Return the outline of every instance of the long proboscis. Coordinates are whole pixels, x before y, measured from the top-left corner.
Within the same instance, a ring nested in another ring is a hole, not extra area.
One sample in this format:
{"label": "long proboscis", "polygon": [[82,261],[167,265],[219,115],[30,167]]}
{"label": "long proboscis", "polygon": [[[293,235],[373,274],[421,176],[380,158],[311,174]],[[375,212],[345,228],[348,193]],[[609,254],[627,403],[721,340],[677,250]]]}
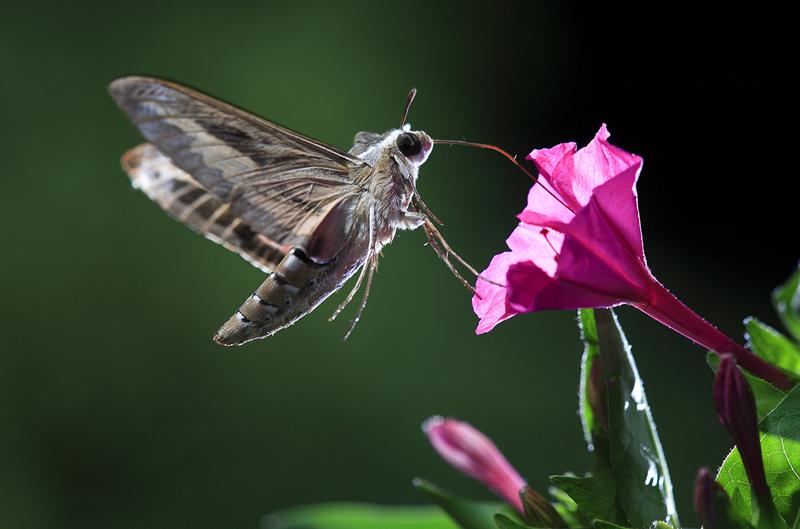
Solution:
{"label": "long proboscis", "polygon": [[[529,171],[513,156],[503,149],[495,145],[473,142],[462,140],[446,140],[434,139],[434,144],[457,145],[466,146],[476,148],[492,150],[500,154],[510,161],[536,184],[538,181],[538,176],[535,176]],[[543,185],[541,187],[553,198],[569,210],[574,212],[575,211],[557,196],[547,187]]]}

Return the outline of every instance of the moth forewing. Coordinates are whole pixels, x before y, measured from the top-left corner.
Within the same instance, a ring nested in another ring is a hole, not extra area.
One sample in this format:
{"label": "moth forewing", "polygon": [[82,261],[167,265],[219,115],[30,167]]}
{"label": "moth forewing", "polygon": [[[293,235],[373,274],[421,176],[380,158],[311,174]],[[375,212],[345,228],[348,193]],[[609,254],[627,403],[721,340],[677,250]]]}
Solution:
{"label": "moth forewing", "polygon": [[[150,143],[133,149],[122,160],[135,185],[174,217],[271,273],[214,336],[223,345],[236,345],[273,334],[311,311],[363,266],[357,285],[366,277],[367,293],[381,248],[391,242],[397,229],[414,229],[425,223],[426,216],[412,206],[419,166],[426,160],[434,144],[429,136],[406,125],[383,134],[359,133],[349,154],[181,85],[153,78],[129,77],[112,82],[110,94]],[[366,301],[365,294],[353,323],[357,322]]]}

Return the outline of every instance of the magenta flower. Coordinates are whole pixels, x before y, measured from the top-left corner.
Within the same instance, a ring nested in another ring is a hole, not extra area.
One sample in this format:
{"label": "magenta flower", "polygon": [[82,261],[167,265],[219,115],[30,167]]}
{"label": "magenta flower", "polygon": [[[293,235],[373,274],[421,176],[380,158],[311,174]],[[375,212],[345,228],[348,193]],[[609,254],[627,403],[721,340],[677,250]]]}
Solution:
{"label": "magenta flower", "polygon": [[510,464],[492,441],[481,432],[466,423],[451,419],[445,419],[439,416],[428,419],[423,425],[423,430],[434,448],[444,460],[457,469],[484,484],[510,504],[521,514],[525,514],[519,492],[527,485],[525,481]]}
{"label": "magenta flower", "polygon": [[685,306],[654,278],[647,265],[643,248],[635,185],[644,162],[641,157],[628,153],[608,143],[609,133],[604,124],[590,143],[579,151],[574,143],[561,144],[549,149],[534,149],[528,157],[536,166],[541,176],[528,194],[528,204],[519,217],[520,223],[507,240],[509,251],[496,255],[477,281],[473,307],[480,320],[476,333],[486,333],[500,322],[516,314],[541,310],[609,307],[625,303],[633,305],[653,318],[706,348],[722,353],[732,353],[742,367],[782,388],[791,386],[787,376],[728,337]]}

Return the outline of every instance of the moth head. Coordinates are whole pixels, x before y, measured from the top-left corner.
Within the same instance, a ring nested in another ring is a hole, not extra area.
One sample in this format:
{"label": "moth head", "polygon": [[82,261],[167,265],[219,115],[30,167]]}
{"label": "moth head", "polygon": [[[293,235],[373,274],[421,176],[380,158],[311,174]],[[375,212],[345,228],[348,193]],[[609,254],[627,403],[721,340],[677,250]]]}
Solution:
{"label": "moth head", "polygon": [[409,125],[405,125],[402,129],[399,130],[394,140],[396,148],[402,156],[406,157],[410,162],[417,166],[422,165],[427,159],[433,147],[433,141],[431,137],[423,131],[415,131],[411,130]]}

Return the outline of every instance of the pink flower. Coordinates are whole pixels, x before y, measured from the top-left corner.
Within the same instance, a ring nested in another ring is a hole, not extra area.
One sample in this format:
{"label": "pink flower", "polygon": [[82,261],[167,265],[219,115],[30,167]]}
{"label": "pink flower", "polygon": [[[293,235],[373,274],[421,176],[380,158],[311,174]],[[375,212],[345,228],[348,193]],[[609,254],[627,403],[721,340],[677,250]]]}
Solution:
{"label": "pink flower", "polygon": [[526,485],[525,481],[510,464],[490,439],[467,423],[451,419],[445,419],[439,416],[428,419],[423,425],[423,429],[434,448],[445,461],[462,472],[483,483],[524,515],[524,509],[519,493]]}
{"label": "pink flower", "polygon": [[635,185],[644,162],[641,157],[628,153],[608,143],[609,132],[604,124],[589,144],[578,151],[574,143],[561,144],[549,149],[534,149],[528,157],[536,166],[541,176],[528,194],[528,204],[519,217],[520,223],[507,240],[510,251],[496,255],[477,281],[473,307],[480,320],[476,333],[486,333],[500,322],[516,314],[541,310],[608,307],[626,303],[631,304],[667,326],[709,349],[734,355],[741,366],[781,387],[789,387],[787,376],[729,338],[682,304],[653,277],[647,265],[643,248]]}
{"label": "pink flower", "polygon": [[497,255],[482,276],[498,284],[508,284],[508,289],[479,279],[473,305],[481,319],[477,332],[482,333],[492,329],[499,322],[518,313],[546,309],[568,309],[613,306],[625,300],[646,299],[649,275],[644,258],[634,184],[642,167],[642,159],[607,144],[608,133],[604,125],[589,146],[577,152],[574,143],[562,144],[551,149],[533,151],[527,158],[534,160],[542,176],[529,192],[528,205],[519,216],[521,222],[506,242],[512,251]]}

